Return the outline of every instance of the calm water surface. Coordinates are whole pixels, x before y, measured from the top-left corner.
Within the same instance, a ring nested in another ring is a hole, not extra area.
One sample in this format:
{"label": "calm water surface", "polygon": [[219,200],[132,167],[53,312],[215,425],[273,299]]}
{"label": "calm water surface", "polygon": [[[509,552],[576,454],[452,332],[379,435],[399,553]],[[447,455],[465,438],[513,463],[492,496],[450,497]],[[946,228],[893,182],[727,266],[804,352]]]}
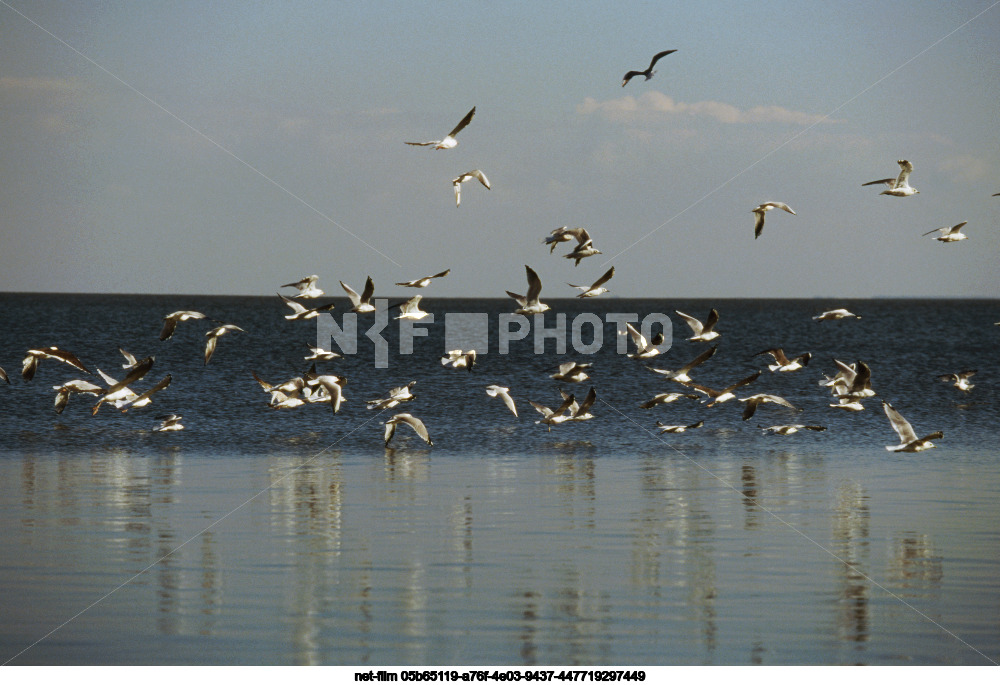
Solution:
{"label": "calm water surface", "polygon": [[[563,355],[486,354],[472,373],[444,371],[437,360],[443,340],[436,330],[412,358],[375,370],[370,349],[326,367],[349,376],[344,409],[335,417],[318,406],[285,413],[271,411],[249,370],[278,381],[299,373],[315,328],[284,323],[281,302],[251,298],[0,297],[0,366],[12,373],[12,385],[0,387],[0,533],[3,537],[0,659],[18,664],[986,664],[1000,660],[1000,465],[997,455],[997,302],[849,302],[865,318],[828,326],[810,320],[827,302],[605,302],[599,311],[685,311],[702,317],[713,304],[720,309],[721,348],[697,380],[721,387],[765,365],[754,353],[775,345],[817,355],[803,372],[763,375],[750,392],[775,392],[803,408],[801,413],[767,406],[745,423],[736,402],[709,409],[694,402],[641,411],[637,404],[670,386],[632,361],[604,352],[594,357],[595,420],[545,431],[526,399],[556,403],[558,386],[541,371]],[[157,359],[151,378],[171,373],[175,381],[147,410],[89,413],[92,400],[74,396],[62,416],[52,412],[53,385],[84,375],[56,362],[43,362],[31,384],[15,377],[26,348],[51,344],[70,348],[88,364],[121,376],[119,346]],[[874,387],[921,431],[944,430],[938,449],[904,456],[883,449],[896,441],[876,398],[860,414],[839,414],[817,383],[835,358],[871,364]],[[436,443],[430,448],[406,432],[384,449],[379,418],[362,401],[415,378],[418,399],[404,408],[425,420]],[[185,307],[246,327],[246,336],[224,337],[208,367],[200,357],[206,325],[184,324],[170,342],[157,341],[161,316]],[[764,437],[756,425],[787,422],[827,424],[824,432]],[[979,368],[968,397],[932,377],[960,368]],[[705,348],[676,338],[659,367],[676,367]],[[510,386],[519,406],[519,420],[482,390],[493,381]],[[168,410],[183,414],[187,431],[152,434],[153,417]],[[688,423],[702,418],[705,429],[660,438],[654,422]],[[506,303],[489,303],[490,312],[510,310]]]}

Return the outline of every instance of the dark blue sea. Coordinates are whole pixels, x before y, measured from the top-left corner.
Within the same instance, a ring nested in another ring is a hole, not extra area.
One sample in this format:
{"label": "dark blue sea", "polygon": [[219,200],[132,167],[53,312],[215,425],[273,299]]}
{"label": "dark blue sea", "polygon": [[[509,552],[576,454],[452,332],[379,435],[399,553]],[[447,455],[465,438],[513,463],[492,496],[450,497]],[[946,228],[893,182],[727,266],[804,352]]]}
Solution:
{"label": "dark blue sea", "polygon": [[[12,382],[0,385],[1,662],[16,664],[406,664],[451,665],[913,664],[990,665],[1000,661],[1000,325],[1000,300],[552,300],[553,310],[524,330],[510,320],[512,300],[424,299],[435,321],[416,323],[411,353],[403,353],[398,321],[358,315],[355,352],[316,368],[347,378],[339,414],[326,403],[275,411],[253,374],[276,384],[307,372],[319,329],[314,321],[285,321],[288,309],[278,298],[1,294],[0,363]],[[43,360],[30,383],[20,377],[26,350],[52,345],[75,353],[89,370],[124,377],[122,349],[156,360],[148,376],[131,386],[139,393],[169,374],[173,382],[146,407],[123,413],[108,405],[92,416],[93,396],[74,394],[62,415],[54,411],[55,386],[74,379],[100,380],[57,361]],[[762,369],[759,379],[736,394],[775,393],[798,409],[765,404],[746,422],[738,400],[711,407],[691,399],[641,410],[653,394],[685,389],[645,368],[678,368],[711,345],[694,341],[675,309],[704,319],[713,306],[720,312],[718,354],[690,373],[702,385],[719,389]],[[644,363],[619,354],[614,315],[667,320],[668,351]],[[833,360],[867,363],[876,395],[857,414],[830,407],[831,393],[818,382],[838,371]],[[592,386],[597,391],[592,420],[546,427],[528,401],[558,407],[560,387],[581,399]],[[222,336],[210,364],[202,358],[210,320],[183,321],[169,341],[158,340],[165,314],[190,309],[246,330]],[[892,453],[884,447],[899,443],[880,404],[889,401],[922,435],[942,430],[934,450]],[[805,370],[772,374],[761,351],[775,347],[814,355]],[[435,444],[428,446],[404,425],[386,449],[382,424],[400,410],[423,420]],[[416,400],[384,413],[368,410],[364,403],[413,380]],[[443,352],[468,340],[479,354],[472,372],[442,367]],[[558,363],[591,362],[590,379],[573,385],[548,378]],[[766,436],[759,425],[821,424],[825,431]],[[510,387],[519,417],[484,392],[489,383]],[[968,394],[936,377],[975,368]],[[159,415],[182,414],[183,432],[153,433]],[[862,318],[816,322],[815,314],[844,306]],[[704,428],[660,436],[655,423],[688,424],[703,420]],[[347,340],[346,300],[338,299],[332,318]]]}

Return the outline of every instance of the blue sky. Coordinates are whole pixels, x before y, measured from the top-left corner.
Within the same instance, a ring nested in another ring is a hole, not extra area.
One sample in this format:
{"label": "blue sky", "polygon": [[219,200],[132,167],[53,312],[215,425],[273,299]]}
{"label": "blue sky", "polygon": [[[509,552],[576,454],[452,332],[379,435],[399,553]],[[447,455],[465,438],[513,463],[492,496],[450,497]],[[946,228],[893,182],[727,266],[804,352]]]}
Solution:
{"label": "blue sky", "polygon": [[[590,283],[615,264],[614,296],[735,297],[998,296],[1000,139],[996,128],[1000,86],[1000,3],[984,2],[783,3],[336,3],[31,2],[0,0],[0,291],[261,294],[313,272],[326,292],[340,297],[339,279],[359,288],[371,273],[379,296],[405,294],[391,283],[453,269],[424,295],[501,297],[524,288],[524,263],[533,266],[544,282],[543,299],[574,295],[564,282]],[[588,227],[601,254],[574,265],[541,245],[544,235],[561,225]],[[901,157],[913,162],[914,198],[891,198],[861,183],[897,173]],[[453,150],[435,151],[402,143],[443,137],[473,105],[478,113]],[[753,240],[753,206],[772,199],[789,203],[797,216],[771,212],[760,240]],[[456,209],[450,179],[476,167],[488,174],[493,190],[467,185]],[[920,234],[965,220],[969,240],[946,246]],[[625,70],[644,68],[654,53],[670,48],[652,80],[620,85]]]}

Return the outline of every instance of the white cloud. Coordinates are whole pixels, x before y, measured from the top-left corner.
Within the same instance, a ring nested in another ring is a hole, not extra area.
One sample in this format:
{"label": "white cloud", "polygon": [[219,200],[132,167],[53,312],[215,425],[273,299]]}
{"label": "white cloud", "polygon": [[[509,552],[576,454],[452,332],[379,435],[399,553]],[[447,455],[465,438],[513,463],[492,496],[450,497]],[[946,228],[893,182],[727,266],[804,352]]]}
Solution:
{"label": "white cloud", "polygon": [[842,123],[843,120],[829,119],[820,115],[790,110],[777,105],[757,106],[744,111],[730,104],[713,101],[703,101],[692,103],[679,102],[664,94],[656,91],[649,91],[637,98],[630,96],[601,102],[589,97],[577,107],[577,112],[582,115],[599,114],[609,120],[627,123],[670,116],[684,116],[713,119],[719,122],[729,124],[777,123],[801,125],[809,125],[817,123]]}

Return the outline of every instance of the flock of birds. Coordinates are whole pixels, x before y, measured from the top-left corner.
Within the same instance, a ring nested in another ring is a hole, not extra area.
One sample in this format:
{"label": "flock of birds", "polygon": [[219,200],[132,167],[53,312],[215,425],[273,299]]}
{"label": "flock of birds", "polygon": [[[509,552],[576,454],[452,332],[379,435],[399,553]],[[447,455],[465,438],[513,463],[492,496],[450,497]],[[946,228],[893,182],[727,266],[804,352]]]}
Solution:
{"label": "flock of birds", "polygon": [[[676,370],[647,366],[652,373],[683,388],[658,394],[639,406],[645,410],[683,400],[703,402],[707,409],[736,399],[743,404],[742,419],[747,421],[766,403],[797,410],[791,402],[775,394],[759,393],[737,398],[737,392],[761,378],[763,369],[719,389],[696,383],[690,374],[719,351],[716,343]],[[55,387],[55,412],[63,413],[72,395],[91,395],[98,398],[91,410],[95,416],[104,404],[124,412],[149,405],[156,394],[170,387],[171,374],[140,394],[129,388],[144,378],[155,364],[152,356],[139,360],[125,350],[120,350],[126,361],[122,366],[125,376],[119,381],[97,368],[101,384],[76,378]],[[269,397],[267,406],[273,409],[292,409],[314,404],[327,404],[336,415],[343,405],[346,378],[335,373],[318,373],[316,363],[336,361],[341,354],[310,345],[311,368],[299,376],[273,384],[253,372],[252,376]],[[861,360],[848,364],[834,359],[838,373],[819,382],[831,390],[833,408],[855,412],[864,410],[864,401],[876,395],[871,385],[871,368]],[[554,426],[593,419],[591,411],[598,396],[593,386],[579,403],[575,394],[560,389],[561,401],[553,408],[536,401],[528,401],[541,417],[536,422],[551,431]],[[279,287],[296,289],[294,296],[278,295],[291,311],[284,318],[289,321],[310,320],[334,308],[334,303],[308,306],[323,294],[315,274]],[[164,316],[160,341],[170,340],[180,322],[207,320],[217,324],[205,333],[204,363],[208,365],[223,334],[247,332],[238,325],[216,321],[197,311],[177,311]],[[939,430],[921,437],[891,404],[883,400],[882,407],[900,441],[885,448],[891,451],[916,452],[928,449],[943,435]],[[562,226],[541,240],[553,253],[560,243],[576,243],[564,256],[576,264],[599,253],[587,228]],[[30,383],[41,361],[54,360],[94,376],[74,354],[54,346],[29,350],[23,361],[22,378]],[[525,315],[543,314],[551,308],[541,300],[542,282],[535,270],[525,265],[527,288],[524,295],[506,291],[516,303],[515,313]],[[664,341],[662,332],[648,341],[634,326],[628,324],[618,332],[630,336],[634,350],[627,357],[643,363],[659,355]],[[862,184],[887,186],[881,194],[907,198],[920,192],[908,184],[914,166],[908,160],[899,160],[899,175]],[[408,412],[394,413],[384,424],[384,445],[389,446],[398,427],[405,424],[427,445],[434,445],[425,423]],[[689,341],[708,344],[718,339],[719,312],[713,308],[704,321],[676,310],[692,331]],[[807,352],[790,358],[777,346],[754,354],[773,358],[767,369],[773,373],[797,372],[807,366],[812,356]],[[390,411],[415,399],[414,380],[366,403],[368,410]],[[577,384],[588,380],[592,364],[566,360],[548,376],[559,383]],[[339,281],[356,314],[375,312],[373,279],[369,276],[361,293]],[[444,151],[458,146],[457,135],[471,123],[477,110],[474,106],[446,136],[439,140],[405,143]],[[472,371],[478,358],[475,350],[451,350],[439,360],[445,369]],[[613,266],[590,285],[566,284],[579,291],[578,298],[594,298],[610,291],[605,286],[616,274]],[[753,209],[755,240],[762,235],[766,213],[774,208],[796,215],[785,202],[767,201]],[[429,314],[419,308],[422,296],[418,295],[389,307],[398,310],[397,319],[420,320]],[[490,190],[490,182],[482,171],[477,168],[452,179],[457,207],[461,205],[461,184],[474,180]],[[493,384],[484,387],[488,397],[499,398],[516,418],[519,412],[509,387]],[[801,430],[824,431],[825,426],[806,424],[759,426],[766,434],[791,435]],[[963,222],[923,234],[939,233],[935,240],[947,243],[966,239]],[[627,71],[622,82],[623,88],[636,76],[652,79],[656,62],[677,50],[665,50],[655,55],[645,71]],[[969,381],[975,370],[939,376],[965,394],[974,387]],[[180,414],[160,415],[153,432],[183,431]],[[450,269],[395,285],[419,290],[450,274]],[[655,422],[660,433],[679,433],[704,427],[704,419],[694,423],[677,425]],[[819,321],[861,318],[846,309],[834,309],[812,317]],[[10,384],[9,376],[0,367],[0,380]]]}

